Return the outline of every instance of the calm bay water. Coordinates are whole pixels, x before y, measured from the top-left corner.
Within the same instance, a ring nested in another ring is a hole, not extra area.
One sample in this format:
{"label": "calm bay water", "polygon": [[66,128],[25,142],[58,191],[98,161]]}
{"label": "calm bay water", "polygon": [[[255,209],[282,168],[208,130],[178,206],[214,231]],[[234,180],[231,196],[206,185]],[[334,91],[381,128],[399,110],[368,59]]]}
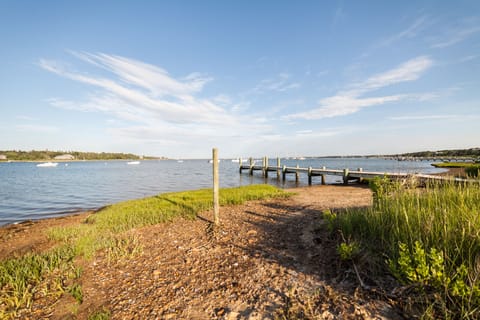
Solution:
{"label": "calm bay water", "polygon": [[[212,183],[212,165],[206,160],[185,160],[181,162],[167,160],[165,161],[143,161],[138,165],[128,165],[126,161],[86,161],[59,163],[57,167],[37,167],[36,163],[18,162],[0,162],[0,225],[29,220],[45,218],[96,208],[123,200],[139,198],[167,192],[210,188]],[[282,160],[282,165],[308,167],[318,168],[325,166],[330,169],[338,169],[349,168],[353,170],[360,167],[366,171],[424,173],[440,172],[427,162],[417,162],[376,159],[350,158],[322,158],[320,159],[294,160]],[[257,171],[252,177],[245,173],[239,175],[238,164],[228,160],[222,160],[219,166],[221,187],[232,187],[251,184],[268,183],[283,187],[295,187],[294,177],[290,175],[285,183],[278,181],[273,173],[266,181]],[[339,177],[327,177],[327,183],[341,182]],[[301,175],[300,185],[306,185],[306,176]],[[277,161],[270,159],[270,165],[275,165]],[[314,178],[314,184],[321,181]]]}

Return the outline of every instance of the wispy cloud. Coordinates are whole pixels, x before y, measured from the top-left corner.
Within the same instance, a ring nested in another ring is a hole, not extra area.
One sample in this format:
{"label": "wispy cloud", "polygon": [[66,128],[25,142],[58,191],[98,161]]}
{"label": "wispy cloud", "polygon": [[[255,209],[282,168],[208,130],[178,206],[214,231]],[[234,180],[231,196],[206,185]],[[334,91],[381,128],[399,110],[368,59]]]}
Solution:
{"label": "wispy cloud", "polygon": [[282,92],[287,91],[292,89],[296,89],[301,87],[300,83],[294,82],[289,81],[291,75],[287,73],[281,73],[276,76],[277,77],[262,80],[253,90],[254,93],[262,93],[270,91]]}
{"label": "wispy cloud", "polygon": [[[287,115],[286,119],[317,119],[348,115],[357,112],[366,107],[374,106],[406,99],[414,99],[416,95],[406,94],[401,94],[373,97],[361,97],[366,94],[384,87],[391,86],[399,83],[406,82],[415,81],[428,69],[433,65],[433,61],[427,56],[419,56],[419,57],[409,60],[397,67],[388,71],[373,76],[361,82],[350,85],[346,90],[338,92],[336,95],[319,100],[319,107],[305,112]],[[421,100],[424,96],[418,96]]]}
{"label": "wispy cloud", "polygon": [[[167,121],[178,122],[203,121],[214,122],[221,122],[226,120],[224,110],[208,100],[197,99],[192,95],[201,89],[208,79],[197,74],[191,74],[178,81],[167,74],[163,69],[134,60],[121,57],[102,54],[82,54],[83,60],[91,64],[102,68],[118,76],[118,79],[90,76],[68,71],[54,61],[40,60],[39,65],[44,69],[64,77],[102,89],[100,93],[93,94],[86,103],[65,102],[60,99],[55,99],[53,104],[60,107],[66,106],[70,109],[76,108],[86,111],[96,111],[110,112],[119,116],[144,114]],[[132,116],[128,116],[130,121]]]}
{"label": "wispy cloud", "polygon": [[414,21],[405,29],[389,37],[384,39],[377,44],[377,48],[378,47],[388,46],[394,43],[403,39],[408,39],[416,37],[424,28],[430,24],[430,20],[429,20],[428,16],[424,15],[419,17]]}
{"label": "wispy cloud", "polygon": [[[50,104],[59,108],[89,112],[101,112],[114,119],[120,120],[117,127],[110,128],[109,132],[134,139],[161,141],[179,141],[184,137],[190,138],[203,136],[213,138],[221,134],[225,137],[244,135],[246,132],[254,134],[270,129],[267,125],[259,122],[245,121],[244,117],[233,111],[234,107],[227,95],[218,95],[210,99],[198,98],[205,85],[214,79],[201,73],[194,72],[182,77],[174,77],[162,68],[136,60],[114,55],[73,52],[73,55],[88,65],[97,69],[102,76],[73,71],[62,63],[41,58],[38,64],[44,69],[71,80],[87,85],[87,95],[83,101],[72,101],[59,97],[49,99]],[[184,141],[198,141],[198,139],[184,139]],[[107,125],[116,124],[108,120]]]}
{"label": "wispy cloud", "polygon": [[475,19],[476,20],[466,20],[459,26],[449,27],[441,38],[436,39],[434,43],[432,44],[432,48],[443,48],[451,46],[461,42],[474,35],[480,33],[480,25],[479,21]]}

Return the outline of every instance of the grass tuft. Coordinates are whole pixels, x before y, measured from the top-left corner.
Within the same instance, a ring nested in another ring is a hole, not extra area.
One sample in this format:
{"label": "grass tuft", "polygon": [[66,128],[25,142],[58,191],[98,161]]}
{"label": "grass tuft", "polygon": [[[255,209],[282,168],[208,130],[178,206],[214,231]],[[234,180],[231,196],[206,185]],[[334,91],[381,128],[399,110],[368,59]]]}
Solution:
{"label": "grass tuft", "polygon": [[88,317],[88,320],[109,320],[111,316],[111,315],[110,311],[106,309],[103,309],[94,313]]}

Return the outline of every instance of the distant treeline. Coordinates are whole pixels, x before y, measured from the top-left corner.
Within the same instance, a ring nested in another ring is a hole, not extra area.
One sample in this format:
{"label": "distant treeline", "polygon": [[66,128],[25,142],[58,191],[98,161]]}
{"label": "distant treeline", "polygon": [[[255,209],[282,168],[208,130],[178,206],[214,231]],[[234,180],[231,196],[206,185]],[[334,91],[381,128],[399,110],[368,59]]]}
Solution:
{"label": "distant treeline", "polygon": [[6,160],[28,161],[51,160],[58,156],[65,155],[72,155],[75,160],[103,160],[142,159],[160,159],[155,157],[142,157],[129,153],[111,153],[103,152],[99,153],[93,152],[64,151],[38,151],[34,150],[30,151],[20,151],[11,150],[7,151],[0,151],[0,155],[6,156]]}
{"label": "distant treeline", "polygon": [[442,156],[451,157],[480,157],[480,148],[472,148],[468,149],[445,150],[433,151],[424,151],[420,152],[410,153],[401,154],[400,156],[413,157],[444,157]]}

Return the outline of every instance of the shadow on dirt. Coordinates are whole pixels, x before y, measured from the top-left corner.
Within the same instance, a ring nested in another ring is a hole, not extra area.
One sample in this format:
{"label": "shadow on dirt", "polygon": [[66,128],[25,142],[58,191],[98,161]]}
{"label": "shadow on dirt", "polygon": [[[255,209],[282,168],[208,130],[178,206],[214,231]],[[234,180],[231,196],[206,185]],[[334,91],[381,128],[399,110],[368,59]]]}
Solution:
{"label": "shadow on dirt", "polygon": [[[313,283],[317,283],[319,289],[308,298],[311,304],[325,303],[346,309],[357,308],[354,306],[370,304],[374,306],[383,305],[372,313],[388,319],[402,319],[401,312],[392,307],[382,295],[374,290],[362,290],[367,287],[373,288],[379,283],[373,282],[368,273],[368,269],[357,271],[351,261],[342,261],[337,253],[338,237],[327,229],[327,223],[323,217],[323,211],[327,209],[339,213],[346,211],[345,205],[334,201],[326,201],[323,205],[319,202],[308,205],[308,201],[297,202],[293,200],[263,202],[261,208],[257,210],[245,210],[247,214],[255,217],[256,219],[245,218],[244,222],[252,225],[252,229],[259,230],[258,241],[243,249],[253,256],[260,254],[262,258],[283,267],[296,277],[315,279]],[[367,207],[362,203],[350,203],[348,209],[359,209]],[[298,297],[287,297],[288,305]],[[362,267],[362,260],[356,265]],[[353,301],[345,302],[345,298]],[[303,300],[298,304],[304,304]],[[364,287],[360,285],[361,280]]]}

